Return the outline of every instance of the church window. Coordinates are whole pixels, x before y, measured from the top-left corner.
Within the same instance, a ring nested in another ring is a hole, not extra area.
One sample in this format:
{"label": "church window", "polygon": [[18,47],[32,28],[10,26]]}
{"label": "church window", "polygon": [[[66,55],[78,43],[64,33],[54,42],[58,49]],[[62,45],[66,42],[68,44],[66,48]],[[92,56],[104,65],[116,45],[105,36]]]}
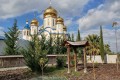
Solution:
{"label": "church window", "polygon": [[26,31],[24,31],[24,35],[26,35]]}
{"label": "church window", "polygon": [[29,32],[27,30],[27,35],[29,35]]}
{"label": "church window", "polygon": [[31,29],[34,34],[34,32],[33,27],[32,29]]}
{"label": "church window", "polygon": [[48,20],[48,27],[49,25],[49,18]]}
{"label": "church window", "polygon": [[53,20],[53,27],[54,25],[54,18]]}
{"label": "church window", "polygon": [[37,34],[36,30],[34,28],[34,34]]}

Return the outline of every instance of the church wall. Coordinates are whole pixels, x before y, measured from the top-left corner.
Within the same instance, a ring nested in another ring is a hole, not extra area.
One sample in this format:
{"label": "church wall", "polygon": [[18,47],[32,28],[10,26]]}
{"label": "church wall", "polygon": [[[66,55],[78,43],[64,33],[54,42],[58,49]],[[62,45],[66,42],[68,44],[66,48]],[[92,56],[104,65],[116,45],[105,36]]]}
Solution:
{"label": "church wall", "polygon": [[56,32],[63,33],[63,25],[61,24],[57,24],[56,31]]}
{"label": "church wall", "polygon": [[44,27],[49,27],[53,28],[53,27],[56,23],[56,18],[48,17],[49,18],[45,18],[44,21]]}
{"label": "church wall", "polygon": [[36,26],[31,26],[31,35],[36,34],[37,34],[38,30],[38,27]]}

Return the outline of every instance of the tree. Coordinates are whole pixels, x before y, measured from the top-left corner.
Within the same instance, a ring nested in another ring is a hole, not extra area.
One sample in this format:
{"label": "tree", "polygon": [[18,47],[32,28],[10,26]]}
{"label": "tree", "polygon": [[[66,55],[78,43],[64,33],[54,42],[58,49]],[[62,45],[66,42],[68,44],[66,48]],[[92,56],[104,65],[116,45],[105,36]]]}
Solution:
{"label": "tree", "polygon": [[62,36],[59,36],[59,33],[54,41],[54,45],[52,46],[54,49],[55,54],[63,54],[67,52],[65,51],[67,51],[65,46],[62,46],[63,42],[64,44],[64,39],[60,37]]}
{"label": "tree", "polygon": [[5,41],[4,41],[6,45],[5,50],[5,55],[15,55],[19,54],[19,46],[18,48],[17,44],[19,33],[17,25],[17,20],[14,20],[14,22],[13,27],[9,28],[8,27],[9,31],[7,32],[5,32]]}
{"label": "tree", "polygon": [[81,41],[80,30],[78,30],[77,38],[76,41]]}
{"label": "tree", "polygon": [[72,32],[71,41],[74,41],[74,34]]}
{"label": "tree", "polygon": [[[24,58],[26,62],[26,65],[34,72],[40,72],[42,68],[41,67],[40,65],[45,66],[43,65],[47,64],[48,60],[47,59],[46,54],[48,54],[48,50],[50,50],[46,48],[48,45],[45,37],[43,36],[45,35],[41,35],[41,37],[43,38],[39,39],[37,34],[30,37],[32,38],[30,42],[29,40],[29,44],[27,49],[23,49],[22,51]],[[40,64],[40,62],[42,58],[47,60],[44,62],[44,64]]]}
{"label": "tree", "polygon": [[[95,80],[96,76],[95,78],[95,71],[94,67],[96,67],[94,65],[95,55],[100,53],[99,46],[99,38],[100,40],[99,36],[98,36],[94,34],[90,35],[89,34],[87,38],[86,36],[86,40],[89,42],[89,46],[86,47],[87,51],[87,54],[90,54],[90,60],[92,61],[93,68],[93,72],[94,80]],[[94,61],[93,59],[91,60],[91,56],[94,56]]]}
{"label": "tree", "polygon": [[110,46],[107,44],[105,44],[104,47],[105,54],[112,54],[111,49],[110,51]]}
{"label": "tree", "polygon": [[59,33],[54,41],[54,50],[55,54],[60,54],[60,40]]}
{"label": "tree", "polygon": [[49,60],[46,58],[40,58],[39,63],[40,66],[42,71],[42,78],[43,76],[43,70],[46,66],[46,62]]}
{"label": "tree", "polygon": [[89,35],[84,39],[87,40],[89,42],[89,46],[86,47],[87,51],[87,54],[93,55],[100,54],[99,46],[100,38],[98,35],[94,34],[90,35]]}
{"label": "tree", "polygon": [[104,46],[103,37],[102,26],[100,26],[100,53],[102,61],[104,61],[105,54],[104,51]]}
{"label": "tree", "polygon": [[68,40],[71,41],[71,37],[69,33],[68,36]]}
{"label": "tree", "polygon": [[[82,56],[82,48],[77,48],[78,56],[80,59]],[[76,41],[81,41],[80,30],[78,28],[78,31]]]}
{"label": "tree", "polygon": [[[94,34],[90,35],[89,35],[84,39],[87,40],[89,42],[89,46],[86,47],[86,53],[90,55],[90,59],[92,62],[93,66],[93,70],[94,78],[95,80],[95,71],[94,67],[96,66],[94,66],[95,55],[100,55],[100,51],[101,43],[100,44],[101,40],[102,37],[99,37],[98,35]],[[106,51],[106,53],[110,52],[110,49],[108,44],[104,45],[101,46],[104,47]],[[91,58],[91,56],[94,56],[93,60],[92,61]],[[102,34],[100,35],[102,36]],[[102,32],[101,31],[101,33],[102,33]],[[107,45],[107,46],[106,47],[106,45]]]}
{"label": "tree", "polygon": [[50,32],[50,36],[48,40],[47,39],[48,44],[47,42],[48,46],[46,47],[49,49],[48,52],[48,54],[53,54],[54,53],[54,49],[53,40],[52,34]]}

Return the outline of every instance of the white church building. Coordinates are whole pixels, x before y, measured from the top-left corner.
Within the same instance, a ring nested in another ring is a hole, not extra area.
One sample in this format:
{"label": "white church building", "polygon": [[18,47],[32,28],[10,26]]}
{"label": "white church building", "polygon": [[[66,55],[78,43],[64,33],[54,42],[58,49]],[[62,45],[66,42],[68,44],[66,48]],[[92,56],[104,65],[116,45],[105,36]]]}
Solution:
{"label": "white church building", "polygon": [[52,37],[57,37],[55,36],[59,35],[59,37],[63,38],[63,36],[66,37],[67,35],[67,29],[65,25],[64,24],[64,19],[62,17],[58,16],[58,12],[52,7],[51,6],[49,7],[44,11],[43,18],[43,25],[41,26],[39,26],[39,23],[37,19],[35,18],[34,18],[29,25],[28,21],[26,21],[26,24],[23,30],[22,31],[23,39],[26,40],[31,40],[31,36],[30,35],[38,34],[40,38],[40,34],[43,34],[47,37],[45,38],[49,38],[51,33]]}

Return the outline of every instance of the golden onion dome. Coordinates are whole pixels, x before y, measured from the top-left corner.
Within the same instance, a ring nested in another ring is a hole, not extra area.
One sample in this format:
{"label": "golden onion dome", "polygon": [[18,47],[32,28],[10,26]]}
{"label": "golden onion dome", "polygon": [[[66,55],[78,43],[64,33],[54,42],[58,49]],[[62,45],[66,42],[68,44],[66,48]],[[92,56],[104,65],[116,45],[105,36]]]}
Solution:
{"label": "golden onion dome", "polygon": [[34,26],[38,26],[39,24],[38,20],[37,19],[33,19],[31,22],[31,25]]}
{"label": "golden onion dome", "polygon": [[57,12],[54,8],[50,6],[50,7],[47,8],[44,12],[44,17],[47,15],[52,15],[53,17],[57,17]]}
{"label": "golden onion dome", "polygon": [[67,31],[67,27],[65,26],[63,26],[63,31]]}
{"label": "golden onion dome", "polygon": [[59,17],[58,16],[57,21],[59,21],[64,22],[63,18]]}
{"label": "golden onion dome", "polygon": [[64,19],[60,17],[59,16],[56,20],[57,24],[64,24],[63,21],[64,23]]}

